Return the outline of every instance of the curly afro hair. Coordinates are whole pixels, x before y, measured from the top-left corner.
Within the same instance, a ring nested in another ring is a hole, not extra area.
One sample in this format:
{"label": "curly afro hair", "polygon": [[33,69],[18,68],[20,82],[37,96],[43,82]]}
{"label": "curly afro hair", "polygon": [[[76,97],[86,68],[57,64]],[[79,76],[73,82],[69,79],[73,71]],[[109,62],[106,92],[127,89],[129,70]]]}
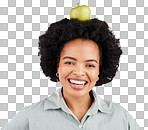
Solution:
{"label": "curly afro hair", "polygon": [[115,75],[118,69],[119,65],[119,59],[122,52],[119,42],[120,40],[115,38],[115,36],[109,27],[107,23],[96,18],[90,20],[84,21],[83,22],[76,19],[69,19],[65,18],[57,22],[51,24],[48,29],[44,34],[39,37],[39,50],[38,55],[41,55],[40,60],[41,60],[40,65],[46,77],[50,77],[50,80],[54,82],[58,82],[59,80],[60,79],[56,76],[57,70],[57,66],[60,60],[60,54],[63,48],[65,43],[71,40],[78,38],[87,39],[96,42],[99,48],[100,54],[100,70],[99,79],[96,83],[95,86],[99,86],[103,84],[105,84],[111,81]]}

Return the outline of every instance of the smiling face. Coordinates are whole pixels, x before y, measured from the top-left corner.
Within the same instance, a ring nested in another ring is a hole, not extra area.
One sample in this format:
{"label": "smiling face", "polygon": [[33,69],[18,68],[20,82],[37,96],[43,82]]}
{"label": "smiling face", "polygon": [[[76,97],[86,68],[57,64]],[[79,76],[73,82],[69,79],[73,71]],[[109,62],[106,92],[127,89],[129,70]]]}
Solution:
{"label": "smiling face", "polygon": [[[91,40],[83,40],[80,38],[78,38],[67,42],[64,46],[63,50],[61,52],[60,59],[59,63],[57,67],[57,71],[59,74],[59,80],[63,87],[63,94],[69,96],[77,97],[88,96],[89,94],[89,93],[94,86],[98,79],[99,71],[99,49],[97,44]],[[75,78],[84,80],[88,82],[85,87],[80,88],[82,89],[77,89],[71,86],[68,80],[70,78]],[[72,58],[67,58],[70,57]]]}

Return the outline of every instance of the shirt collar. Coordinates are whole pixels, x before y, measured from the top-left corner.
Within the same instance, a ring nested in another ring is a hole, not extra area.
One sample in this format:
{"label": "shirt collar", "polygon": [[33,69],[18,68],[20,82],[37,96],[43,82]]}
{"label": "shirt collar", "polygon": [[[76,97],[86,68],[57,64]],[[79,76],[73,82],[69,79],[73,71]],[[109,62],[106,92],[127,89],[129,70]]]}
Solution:
{"label": "shirt collar", "polygon": [[[53,109],[60,109],[60,108],[64,110],[65,112],[70,113],[71,113],[70,109],[68,108],[62,95],[62,87],[61,87],[50,96],[44,100],[44,110]],[[101,98],[101,97],[97,95],[95,91],[92,88],[92,91],[90,92],[93,96],[94,97],[94,101],[89,110],[88,109],[88,114],[95,114],[99,111],[103,113],[111,113],[111,108],[112,104],[108,101],[106,101],[102,99]]]}

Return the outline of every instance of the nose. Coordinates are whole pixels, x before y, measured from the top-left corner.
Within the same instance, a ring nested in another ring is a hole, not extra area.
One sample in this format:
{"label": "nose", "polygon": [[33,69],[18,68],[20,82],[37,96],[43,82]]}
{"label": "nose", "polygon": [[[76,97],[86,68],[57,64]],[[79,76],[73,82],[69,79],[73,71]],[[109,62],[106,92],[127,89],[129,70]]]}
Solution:
{"label": "nose", "polygon": [[82,65],[77,65],[77,66],[74,71],[74,74],[78,76],[83,76],[85,73]]}

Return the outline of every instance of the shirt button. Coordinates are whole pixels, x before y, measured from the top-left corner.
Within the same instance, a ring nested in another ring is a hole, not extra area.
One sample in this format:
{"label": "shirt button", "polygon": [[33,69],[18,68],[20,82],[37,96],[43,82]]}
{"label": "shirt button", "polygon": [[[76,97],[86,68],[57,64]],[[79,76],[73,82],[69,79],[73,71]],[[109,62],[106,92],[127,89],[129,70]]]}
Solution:
{"label": "shirt button", "polygon": [[79,125],[79,128],[82,128],[82,125]]}

